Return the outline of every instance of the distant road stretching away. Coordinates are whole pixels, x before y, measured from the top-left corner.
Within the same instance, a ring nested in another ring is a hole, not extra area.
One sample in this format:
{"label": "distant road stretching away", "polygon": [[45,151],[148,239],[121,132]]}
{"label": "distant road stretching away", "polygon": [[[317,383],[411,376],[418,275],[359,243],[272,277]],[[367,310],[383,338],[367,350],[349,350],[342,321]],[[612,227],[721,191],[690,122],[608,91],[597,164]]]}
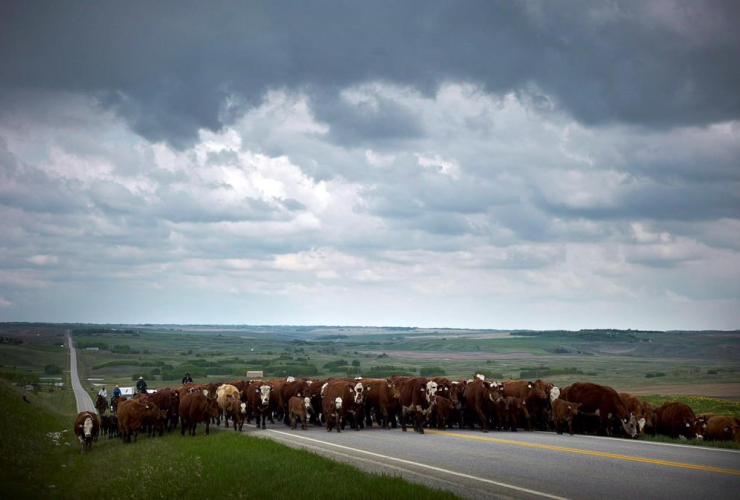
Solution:
{"label": "distant road stretching away", "polygon": [[70,352],[71,382],[76,402],[77,410],[78,412],[89,411],[97,413],[92,400],[88,393],[84,389],[81,384],[78,376],[76,351],[73,345],[72,338],[69,331],[67,331],[67,339]]}

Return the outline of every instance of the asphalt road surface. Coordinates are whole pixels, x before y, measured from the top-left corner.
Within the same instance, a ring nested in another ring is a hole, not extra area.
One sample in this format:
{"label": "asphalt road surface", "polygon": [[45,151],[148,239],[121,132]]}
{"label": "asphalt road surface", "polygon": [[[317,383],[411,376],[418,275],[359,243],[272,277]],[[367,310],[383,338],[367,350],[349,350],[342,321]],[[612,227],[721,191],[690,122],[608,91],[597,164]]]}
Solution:
{"label": "asphalt road surface", "polygon": [[378,428],[328,433],[323,428],[310,427],[308,431],[292,430],[285,426],[268,424],[267,430],[258,430],[251,426],[244,432],[250,435],[268,437],[292,446],[306,448],[326,456],[348,462],[370,472],[402,475],[412,481],[450,490],[466,498],[493,498],[648,499],[710,499],[740,498],[740,452],[736,451],[588,436],[572,436],[541,432],[483,432],[456,429],[445,431],[428,430],[426,435]]}
{"label": "asphalt road surface", "polygon": [[89,411],[97,413],[92,400],[88,393],[84,389],[81,384],[78,376],[76,351],[74,347],[71,335],[67,331],[67,339],[70,351],[71,382],[76,402],[78,412]]}

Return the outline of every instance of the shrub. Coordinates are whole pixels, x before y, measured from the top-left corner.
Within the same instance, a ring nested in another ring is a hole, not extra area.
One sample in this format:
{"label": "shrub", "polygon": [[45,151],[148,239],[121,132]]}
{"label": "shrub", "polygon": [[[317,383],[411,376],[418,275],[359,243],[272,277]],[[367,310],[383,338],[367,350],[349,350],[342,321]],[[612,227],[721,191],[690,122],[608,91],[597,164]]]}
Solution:
{"label": "shrub", "polygon": [[46,364],[44,368],[44,373],[50,375],[62,374],[62,368],[56,365],[52,364]]}
{"label": "shrub", "polygon": [[650,373],[646,373],[645,377],[648,378],[650,378],[663,377],[667,375],[663,372],[648,372]]}
{"label": "shrub", "polygon": [[338,371],[341,367],[345,367],[348,365],[347,361],[343,359],[328,362],[323,365],[323,368],[332,371]]}
{"label": "shrub", "polygon": [[355,360],[352,361],[351,364],[353,367],[359,367],[361,363],[360,362],[360,361],[355,359]]}
{"label": "shrub", "polygon": [[420,376],[424,377],[441,376],[446,375],[446,371],[440,367],[424,367],[420,369]]}

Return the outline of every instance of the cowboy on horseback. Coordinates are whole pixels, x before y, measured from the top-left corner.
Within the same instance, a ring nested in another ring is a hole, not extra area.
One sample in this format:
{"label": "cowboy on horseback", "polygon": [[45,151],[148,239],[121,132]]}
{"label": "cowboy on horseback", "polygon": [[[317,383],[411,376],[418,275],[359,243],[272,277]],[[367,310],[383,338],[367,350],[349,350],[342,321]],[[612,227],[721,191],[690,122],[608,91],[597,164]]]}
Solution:
{"label": "cowboy on horseback", "polygon": [[105,413],[107,406],[107,392],[104,385],[98,393],[95,404],[95,407],[99,414],[102,415]]}
{"label": "cowboy on horseback", "polygon": [[111,397],[111,412],[115,414],[117,405],[118,398],[120,398],[122,393],[121,392],[119,385],[116,385],[112,392]]}

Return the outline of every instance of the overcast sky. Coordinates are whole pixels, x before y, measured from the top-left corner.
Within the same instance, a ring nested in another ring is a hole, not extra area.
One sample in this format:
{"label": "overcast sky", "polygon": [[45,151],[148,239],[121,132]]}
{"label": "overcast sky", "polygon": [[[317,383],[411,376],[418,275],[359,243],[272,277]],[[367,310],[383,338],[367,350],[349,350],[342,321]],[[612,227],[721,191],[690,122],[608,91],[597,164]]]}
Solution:
{"label": "overcast sky", "polygon": [[424,2],[1,2],[0,7],[0,320],[51,321],[388,325],[542,329],[600,327],[675,329],[740,328],[740,29],[740,1],[612,1]]}

